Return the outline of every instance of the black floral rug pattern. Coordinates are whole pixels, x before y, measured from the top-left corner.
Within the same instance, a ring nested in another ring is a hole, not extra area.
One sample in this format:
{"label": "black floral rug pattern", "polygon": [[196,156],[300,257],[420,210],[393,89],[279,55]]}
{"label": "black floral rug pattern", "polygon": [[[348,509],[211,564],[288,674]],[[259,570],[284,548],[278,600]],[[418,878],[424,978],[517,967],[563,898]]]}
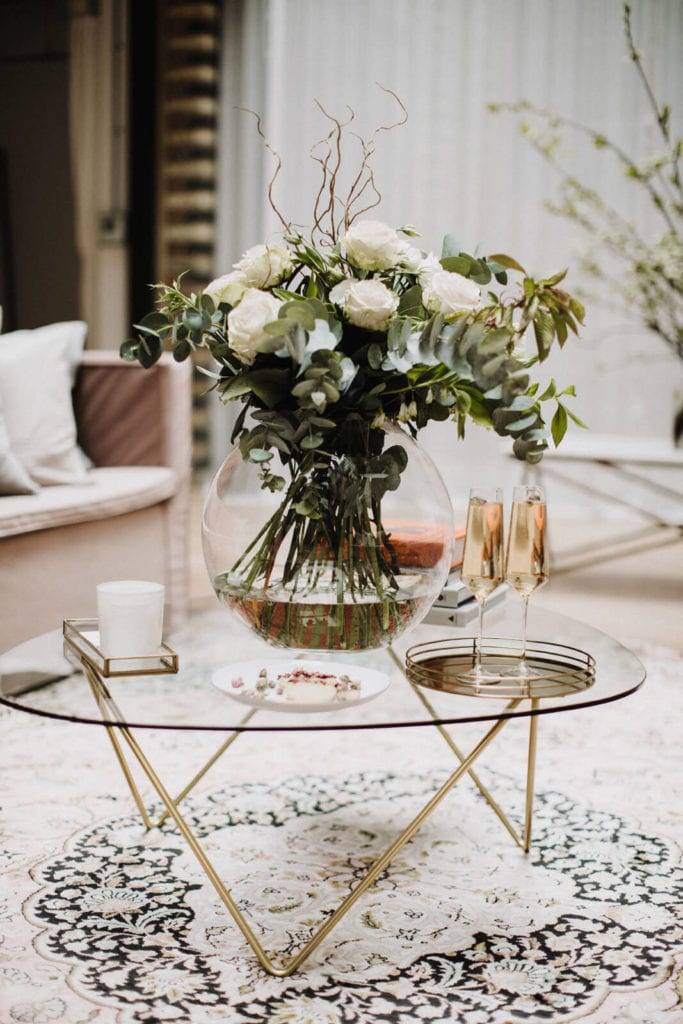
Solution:
{"label": "black floral rug pattern", "polygon": [[[573,1020],[596,1008],[609,990],[634,991],[660,983],[683,946],[683,868],[675,844],[633,829],[623,817],[586,807],[562,793],[545,791],[536,797],[534,849],[528,859],[515,849],[492,814],[482,815],[473,791],[423,829],[296,976],[281,981],[265,975],[172,826],[145,838],[135,815],[105,819],[76,832],[64,850],[33,870],[38,890],[25,907],[26,918],[40,931],[35,946],[44,959],[68,966],[71,987],[95,1005],[116,1009],[119,1024],[166,1022],[258,1024],[436,1024],[445,1020],[474,1024]],[[187,804],[188,818],[268,949],[288,955],[299,947],[446,776],[444,772],[410,773],[365,772],[339,777],[295,777],[273,784],[242,784],[220,788]],[[499,773],[493,781],[506,806],[520,806],[521,789]],[[45,1005],[39,1018],[10,1012],[10,1021],[58,1020]]]}

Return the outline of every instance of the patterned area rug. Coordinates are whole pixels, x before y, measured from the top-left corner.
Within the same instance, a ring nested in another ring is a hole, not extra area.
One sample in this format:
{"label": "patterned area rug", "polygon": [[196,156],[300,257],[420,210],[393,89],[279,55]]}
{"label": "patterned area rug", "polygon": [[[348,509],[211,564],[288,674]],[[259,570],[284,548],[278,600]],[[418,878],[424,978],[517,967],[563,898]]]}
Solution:
{"label": "patterned area rug", "polygon": [[[683,870],[678,842],[683,836],[683,689],[679,662],[665,651],[645,651],[650,681],[638,695],[620,704],[541,720],[534,851],[524,858],[467,779],[459,784],[412,842],[296,975],[282,981],[265,975],[172,826],[145,837],[100,729],[57,724],[7,711],[0,721],[3,778],[6,788],[0,883],[0,1023],[5,1024],[149,1024],[170,1021],[186,1024],[406,1024],[454,1021],[472,1024],[582,1020],[585,1024],[681,1024],[683,1020]],[[452,756],[434,730],[412,730],[399,734],[282,738],[242,737],[186,807],[191,823],[269,951],[294,952],[452,770]],[[520,814],[526,729],[521,721],[506,728],[481,761],[481,774],[505,807]],[[177,783],[186,778],[218,742],[170,734],[141,737],[154,763]],[[471,726],[456,733],[464,746],[474,743],[482,727]]]}

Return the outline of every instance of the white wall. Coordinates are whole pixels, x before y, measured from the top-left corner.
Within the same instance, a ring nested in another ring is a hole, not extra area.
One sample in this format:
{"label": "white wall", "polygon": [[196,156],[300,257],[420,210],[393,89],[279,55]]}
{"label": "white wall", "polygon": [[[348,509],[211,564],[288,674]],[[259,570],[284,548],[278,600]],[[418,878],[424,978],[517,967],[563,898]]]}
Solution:
{"label": "white wall", "polygon": [[[227,5],[223,151],[222,222],[218,269],[224,271],[245,246],[278,228],[265,200],[263,183],[271,165],[246,119],[227,112],[235,102],[260,109],[269,138],[285,165],[278,186],[278,201],[292,220],[309,223],[317,169],[307,155],[312,142],[328,129],[312,98],[341,116],[347,103],[355,109],[361,133],[393,117],[395,107],[374,84],[377,80],[399,93],[410,113],[407,126],[381,138],[375,166],[384,201],[374,214],[393,224],[413,223],[423,232],[423,244],[438,247],[445,231],[454,232],[466,250],[510,251],[533,271],[553,271],[574,262],[582,242],[569,227],[546,212],[542,201],[554,191],[554,173],[517,133],[514,118],[490,115],[485,109],[487,101],[528,99],[608,131],[638,155],[648,151],[647,106],[624,50],[620,1],[606,0],[343,0],[246,0],[244,18],[239,17],[240,4]],[[574,381],[580,394],[575,409],[597,431],[668,437],[675,407],[683,398],[681,367],[629,317],[591,306],[584,336],[553,362],[552,371],[564,382]],[[683,94],[683,63],[679,58],[683,29],[683,5],[677,0],[640,0],[634,6],[634,28],[657,90],[674,104]],[[450,486],[461,493],[473,482],[500,479],[510,483],[518,470],[501,457],[501,440],[477,429],[460,445],[446,424],[429,430],[428,444]],[[625,181],[607,154],[577,145],[570,158],[582,176],[647,225],[656,224],[635,187]]]}

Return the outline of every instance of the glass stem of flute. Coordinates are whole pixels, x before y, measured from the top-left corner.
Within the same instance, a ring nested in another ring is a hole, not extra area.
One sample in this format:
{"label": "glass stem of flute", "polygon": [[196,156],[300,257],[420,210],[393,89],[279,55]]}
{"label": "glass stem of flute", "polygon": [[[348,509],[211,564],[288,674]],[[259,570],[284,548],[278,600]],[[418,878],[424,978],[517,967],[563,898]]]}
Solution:
{"label": "glass stem of flute", "polygon": [[524,670],[526,666],[527,636],[527,623],[528,613],[529,595],[523,595],[522,629],[522,640],[521,663],[520,667]]}
{"label": "glass stem of flute", "polygon": [[484,596],[478,596],[477,600],[479,608],[478,621],[478,633],[475,654],[474,670],[476,674],[480,674],[482,670],[482,656],[483,634],[483,623],[485,600]]}

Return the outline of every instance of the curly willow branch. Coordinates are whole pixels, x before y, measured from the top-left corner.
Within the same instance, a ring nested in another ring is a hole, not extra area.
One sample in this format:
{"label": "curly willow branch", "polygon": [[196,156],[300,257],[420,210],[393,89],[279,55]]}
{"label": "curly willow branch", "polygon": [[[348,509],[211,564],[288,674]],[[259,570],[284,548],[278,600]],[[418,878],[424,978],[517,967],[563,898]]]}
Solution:
{"label": "curly willow branch", "polygon": [[[344,121],[329,112],[316,97],[315,104],[332,126],[328,133],[314,143],[309,150],[309,156],[320,167],[320,184],[314,199],[311,234],[311,241],[315,244],[316,232],[324,245],[334,246],[343,227],[345,231],[358,217],[379,205],[383,197],[376,184],[372,164],[376,151],[376,140],[380,134],[405,125],[408,119],[406,107],[396,93],[380,83],[375,84],[396,101],[402,113],[397,121],[377,126],[367,140],[356,133],[350,132],[360,142],[361,152],[360,163],[345,198],[339,198],[338,183],[344,160],[343,137],[356,116],[355,111],[347,104],[348,116]],[[274,197],[274,187],[282,168],[281,156],[270,144],[263,130],[261,115],[249,108],[238,106],[234,108],[255,117],[257,131],[275,162],[275,168],[267,187],[268,202],[286,232],[291,233],[292,225],[277,206]],[[359,208],[359,203],[369,190],[374,200]]]}
{"label": "curly willow branch", "polygon": [[275,169],[268,183],[267,190],[268,202],[285,230],[291,232],[292,226],[283,215],[274,200],[273,193],[273,189],[282,167],[282,161],[278,152],[270,145],[262,127],[262,118],[256,111],[237,105],[234,109],[247,113],[255,118],[257,131],[264,143],[265,147],[275,159]]}
{"label": "curly willow branch", "polygon": [[[338,176],[342,165],[342,142],[344,131],[355,118],[355,113],[352,108],[347,107],[350,115],[346,121],[342,121],[327,112],[317,97],[314,102],[322,113],[333,125],[331,132],[320,142],[327,142],[330,149],[330,153],[323,163],[323,181],[320,192],[320,199],[327,192],[327,205],[317,220],[316,226],[320,233],[334,245],[337,239],[337,228],[335,215],[337,200],[336,189]],[[332,146],[329,146],[329,139],[334,141],[334,156],[332,157]],[[324,221],[327,216],[328,224],[324,227]],[[330,167],[330,158],[332,162]]]}

